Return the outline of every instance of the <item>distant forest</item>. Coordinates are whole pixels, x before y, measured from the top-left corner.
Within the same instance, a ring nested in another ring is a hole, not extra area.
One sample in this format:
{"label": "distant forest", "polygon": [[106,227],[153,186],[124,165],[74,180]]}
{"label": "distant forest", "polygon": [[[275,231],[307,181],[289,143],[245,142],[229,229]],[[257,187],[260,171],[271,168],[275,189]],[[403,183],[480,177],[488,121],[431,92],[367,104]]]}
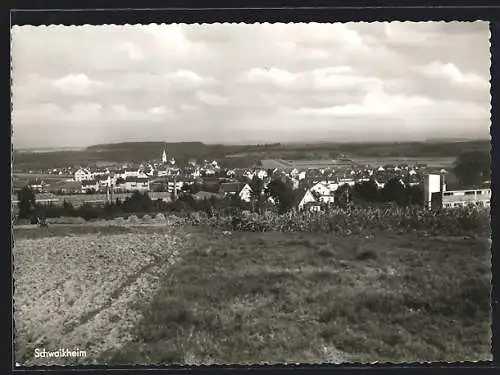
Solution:
{"label": "distant forest", "polygon": [[169,158],[174,157],[179,164],[183,164],[192,159],[199,161],[204,159],[211,160],[216,160],[223,165],[230,168],[242,168],[254,166],[260,159],[279,158],[288,160],[311,159],[320,159],[368,157],[456,157],[463,152],[472,151],[490,151],[490,140],[479,140],[477,141],[449,142],[372,143],[320,143],[298,144],[282,144],[278,143],[258,145],[218,145],[195,142],[166,143],[162,142],[134,142],[94,145],[80,151],[30,152],[14,152],[14,170],[40,170],[52,168],[58,168],[71,165],[89,165],[106,162],[115,163],[142,162],[160,158],[162,150],[165,146]]}

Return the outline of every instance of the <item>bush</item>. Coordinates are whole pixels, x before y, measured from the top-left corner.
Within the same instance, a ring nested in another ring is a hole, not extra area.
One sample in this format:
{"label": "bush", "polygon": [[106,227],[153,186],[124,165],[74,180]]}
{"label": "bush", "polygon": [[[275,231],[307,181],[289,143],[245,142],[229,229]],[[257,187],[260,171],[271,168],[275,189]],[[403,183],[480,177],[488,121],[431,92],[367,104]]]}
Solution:
{"label": "bush", "polygon": [[445,235],[456,235],[471,234],[484,235],[490,232],[489,210],[478,208],[464,208],[452,210],[431,211],[416,207],[392,207],[390,208],[373,208],[369,209],[349,208],[343,208],[333,209],[327,212],[312,213],[306,212],[289,212],[285,214],[280,214],[269,212],[265,214],[234,212],[227,214],[220,212],[212,216],[204,215],[190,215],[185,219],[192,224],[203,225],[229,231],[244,231],[261,232],[270,231],[332,233],[350,235],[372,230],[403,231],[425,231],[432,234]]}

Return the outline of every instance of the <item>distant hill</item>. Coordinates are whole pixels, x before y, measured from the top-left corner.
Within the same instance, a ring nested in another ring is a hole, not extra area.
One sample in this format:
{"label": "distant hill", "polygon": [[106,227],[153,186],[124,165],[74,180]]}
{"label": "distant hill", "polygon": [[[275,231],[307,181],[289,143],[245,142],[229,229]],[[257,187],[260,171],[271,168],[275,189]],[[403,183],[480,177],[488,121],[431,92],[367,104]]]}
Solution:
{"label": "distant hill", "polygon": [[124,142],[122,143],[102,144],[94,145],[87,147],[85,151],[94,152],[121,151],[127,151],[150,150],[154,150],[159,154],[165,146],[169,149],[175,150],[188,148],[191,149],[201,149],[207,146],[201,142],[182,142],[176,143],[154,142]]}
{"label": "distant hill", "polygon": [[343,143],[330,143],[322,142],[302,144],[283,144],[239,145],[205,144],[201,142],[180,142],[176,143],[154,142],[131,142],[93,145],[83,150],[70,151],[38,152],[22,152],[14,151],[14,167],[25,170],[30,169],[37,170],[60,167],[67,165],[89,165],[106,162],[111,163],[117,163],[142,162],[150,160],[159,160],[165,145],[168,157],[174,157],[181,165],[191,159],[204,160],[216,160],[230,168],[245,168],[254,165],[258,160],[271,159],[297,160],[304,159],[310,160],[329,159],[343,157],[349,158],[360,157],[456,157],[463,152],[472,150],[489,151],[492,145],[489,140],[469,141],[377,143],[373,142]]}

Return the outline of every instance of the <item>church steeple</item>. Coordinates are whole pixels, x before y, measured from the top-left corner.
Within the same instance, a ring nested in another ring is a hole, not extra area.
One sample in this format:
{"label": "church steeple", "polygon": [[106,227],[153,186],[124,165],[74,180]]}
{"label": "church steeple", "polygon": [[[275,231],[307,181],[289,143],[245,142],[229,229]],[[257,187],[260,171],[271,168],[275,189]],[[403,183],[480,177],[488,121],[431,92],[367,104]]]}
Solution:
{"label": "church steeple", "polygon": [[167,163],[168,160],[167,159],[166,148],[164,148],[162,154],[162,163]]}

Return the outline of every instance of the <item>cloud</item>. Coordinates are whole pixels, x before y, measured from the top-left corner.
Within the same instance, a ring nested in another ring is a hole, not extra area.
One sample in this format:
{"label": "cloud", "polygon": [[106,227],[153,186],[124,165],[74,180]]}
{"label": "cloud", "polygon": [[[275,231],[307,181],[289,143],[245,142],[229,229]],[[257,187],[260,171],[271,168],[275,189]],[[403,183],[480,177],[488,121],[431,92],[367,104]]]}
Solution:
{"label": "cloud", "polygon": [[424,97],[409,97],[402,95],[391,95],[379,90],[379,92],[371,92],[367,94],[360,103],[351,103],[344,105],[339,105],[330,107],[316,108],[300,108],[292,113],[309,116],[310,115],[341,117],[347,116],[360,118],[372,115],[398,116],[414,114],[417,111],[424,109],[433,105],[433,101]]}
{"label": "cloud", "polygon": [[118,45],[117,50],[125,52],[130,60],[143,60],[145,57],[145,55],[141,48],[139,47],[135,44],[131,42],[125,42]]}
{"label": "cloud", "polygon": [[220,95],[208,92],[200,91],[199,90],[196,94],[196,98],[201,102],[202,102],[211,106],[222,106],[228,103],[228,100],[224,97]]}
{"label": "cloud", "polygon": [[462,72],[454,63],[433,62],[421,68],[422,73],[432,78],[445,79],[449,80],[452,83],[460,85],[464,85],[471,89],[478,89],[483,90],[488,89],[489,85],[488,80],[475,73]]}
{"label": "cloud", "polygon": [[216,142],[277,141],[383,139],[424,139],[438,133],[453,136],[487,136],[489,132],[489,31],[487,22],[351,23],[339,24],[299,23],[283,24],[122,25],[84,26],[15,26],[12,30],[12,78],[14,143],[16,147],[44,147],[64,145],[77,146],[130,139],[141,140],[192,140],[195,133],[197,140]]}
{"label": "cloud", "polygon": [[53,81],[52,84],[56,89],[60,90],[66,94],[73,95],[90,95],[94,93],[94,91],[105,86],[105,84],[101,82],[91,80],[87,75],[80,73],[75,74],[71,74],[60,78]]}
{"label": "cloud", "polygon": [[263,83],[269,82],[279,86],[287,86],[291,84],[296,80],[296,76],[288,71],[276,68],[253,68],[248,71],[244,73],[242,77],[242,81],[252,83],[254,82]]}

